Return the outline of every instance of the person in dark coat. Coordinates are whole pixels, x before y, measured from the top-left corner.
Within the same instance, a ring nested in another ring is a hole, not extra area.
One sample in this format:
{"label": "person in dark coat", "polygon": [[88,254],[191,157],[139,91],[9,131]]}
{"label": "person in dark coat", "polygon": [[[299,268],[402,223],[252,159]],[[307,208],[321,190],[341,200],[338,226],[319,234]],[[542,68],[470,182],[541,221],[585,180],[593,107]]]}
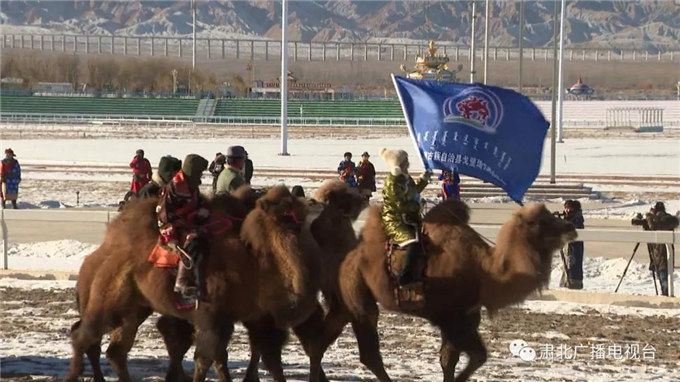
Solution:
{"label": "person in dark coat", "polygon": [[172,179],[177,172],[181,169],[182,163],[180,159],[168,155],[161,158],[159,162],[158,169],[151,177],[151,181],[144,186],[139,192],[137,197],[140,198],[158,197],[162,188],[166,186]]}
{"label": "person in dark coat", "polygon": [[251,180],[253,176],[254,169],[252,160],[249,159],[249,155],[247,151],[245,152],[244,173],[244,177],[246,184],[250,185],[251,184]]}
{"label": "person in dark coat", "polygon": [[460,200],[460,177],[457,171],[452,172],[444,170],[439,176],[438,180],[442,181],[441,191],[443,200],[453,199]]}
{"label": "person in dark coat", "polygon": [[372,193],[376,191],[376,174],[374,166],[369,160],[370,156],[367,152],[364,152],[361,157],[362,159],[359,163],[357,169],[358,191],[367,199],[365,200],[370,200]]}
{"label": "person in dark coat", "polygon": [[353,188],[357,188],[358,186],[356,178],[356,167],[355,163],[351,161],[352,156],[351,152],[345,152],[344,155],[344,160],[340,162],[337,171],[340,177],[340,180],[346,183],[349,187]]}
{"label": "person in dark coat", "polygon": [[209,166],[209,171],[213,177],[212,186],[213,192],[216,192],[217,180],[220,174],[225,168],[226,158],[221,152],[217,152],[214,159]]}
{"label": "person in dark coat", "polygon": [[[568,244],[566,256],[567,266],[566,275],[562,278],[561,286],[571,289],[583,289],[583,269],[584,243],[581,241],[575,241]],[[578,229],[584,229],[584,220],[580,202],[575,200],[567,200],[564,204],[564,210],[563,215],[564,219],[572,223]]]}
{"label": "person in dark coat", "polygon": [[[662,295],[668,296],[668,265],[666,245],[662,244],[650,243],[648,247],[650,254],[650,271],[655,272],[661,286]],[[679,223],[678,218],[665,212],[665,206],[663,202],[657,202],[653,208],[646,215],[645,220],[650,230],[673,230],[678,227]]]}

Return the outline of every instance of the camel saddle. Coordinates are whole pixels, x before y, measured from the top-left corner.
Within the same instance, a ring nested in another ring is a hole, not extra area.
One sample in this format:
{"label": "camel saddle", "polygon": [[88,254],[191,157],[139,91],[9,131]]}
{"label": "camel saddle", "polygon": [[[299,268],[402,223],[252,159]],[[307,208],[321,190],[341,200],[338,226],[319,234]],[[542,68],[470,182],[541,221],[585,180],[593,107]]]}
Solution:
{"label": "camel saddle", "polygon": [[385,246],[386,256],[386,268],[397,304],[402,309],[406,311],[413,311],[422,309],[425,305],[425,295],[424,290],[425,276],[425,272],[427,264],[427,255],[423,241],[419,242],[422,247],[421,255],[413,260],[414,274],[419,276],[416,280],[406,285],[399,285],[399,274],[405,260],[407,251],[403,249],[397,244],[388,241]]}
{"label": "camel saddle", "polygon": [[[156,244],[148,256],[148,261],[152,263],[154,267],[161,268],[165,268],[173,280],[177,277],[178,268],[181,260],[180,255],[175,252],[170,250],[162,245]],[[177,310],[194,309],[196,306],[197,301],[196,297],[191,297],[183,296],[181,293],[173,292],[173,302]]]}

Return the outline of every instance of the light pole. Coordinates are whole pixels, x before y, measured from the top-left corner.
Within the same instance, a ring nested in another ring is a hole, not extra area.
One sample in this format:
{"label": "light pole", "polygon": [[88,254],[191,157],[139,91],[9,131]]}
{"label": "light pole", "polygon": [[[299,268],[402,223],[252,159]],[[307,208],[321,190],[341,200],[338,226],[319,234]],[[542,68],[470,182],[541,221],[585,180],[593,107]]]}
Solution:
{"label": "light pole", "polygon": [[194,70],[195,72],[196,60],[196,9],[195,0],[191,0],[192,16],[192,50],[192,70]]}
{"label": "light pole", "polygon": [[473,0],[472,3],[472,10],[471,33],[471,40],[470,59],[471,63],[470,76],[470,82],[473,83],[475,82],[475,52],[476,46],[475,42],[476,38],[476,33],[475,29],[476,25],[476,2]]}
{"label": "light pole", "polygon": [[288,72],[288,17],[287,0],[282,0],[282,20],[281,24],[282,28],[281,63],[280,89],[281,105],[281,150],[280,155],[286,156],[289,155],[287,148],[288,131],[287,126],[287,106],[288,86],[287,82]]}
{"label": "light pole", "polygon": [[558,125],[557,138],[558,142],[563,143],[563,112],[564,92],[563,88],[564,86],[563,82],[564,68],[564,32],[565,18],[566,0],[561,0],[560,29],[559,60],[558,93]]}
{"label": "light pole", "polygon": [[556,113],[557,89],[558,65],[557,60],[557,55],[558,51],[557,46],[558,29],[557,24],[559,3],[555,1],[553,20],[554,23],[553,28],[553,73],[552,90],[551,127],[551,156],[550,179],[550,184],[555,184],[556,160],[555,161],[556,153],[556,127],[557,117]]}

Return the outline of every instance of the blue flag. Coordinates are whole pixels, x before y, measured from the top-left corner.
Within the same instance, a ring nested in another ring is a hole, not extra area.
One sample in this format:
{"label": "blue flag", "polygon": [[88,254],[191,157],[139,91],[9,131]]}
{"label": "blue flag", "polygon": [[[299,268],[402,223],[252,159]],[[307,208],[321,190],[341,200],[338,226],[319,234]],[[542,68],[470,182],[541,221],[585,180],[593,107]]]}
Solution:
{"label": "blue flag", "polygon": [[536,178],[539,172],[544,141],[549,125],[537,107],[526,97],[512,90],[479,84],[448,83],[428,80],[414,80],[393,76],[395,85],[410,132],[426,168],[454,171],[490,182],[500,187],[516,202],[521,202],[523,195]]}

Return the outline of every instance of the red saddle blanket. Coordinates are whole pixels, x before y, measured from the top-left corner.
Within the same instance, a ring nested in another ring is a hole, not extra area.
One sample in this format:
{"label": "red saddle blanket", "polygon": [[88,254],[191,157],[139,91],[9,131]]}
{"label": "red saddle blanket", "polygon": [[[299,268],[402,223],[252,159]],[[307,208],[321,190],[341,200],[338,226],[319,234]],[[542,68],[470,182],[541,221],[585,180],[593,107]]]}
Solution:
{"label": "red saddle blanket", "polygon": [[148,257],[148,261],[154,264],[154,267],[165,268],[178,268],[180,260],[180,255],[174,252],[163,246],[156,244],[150,253]]}

